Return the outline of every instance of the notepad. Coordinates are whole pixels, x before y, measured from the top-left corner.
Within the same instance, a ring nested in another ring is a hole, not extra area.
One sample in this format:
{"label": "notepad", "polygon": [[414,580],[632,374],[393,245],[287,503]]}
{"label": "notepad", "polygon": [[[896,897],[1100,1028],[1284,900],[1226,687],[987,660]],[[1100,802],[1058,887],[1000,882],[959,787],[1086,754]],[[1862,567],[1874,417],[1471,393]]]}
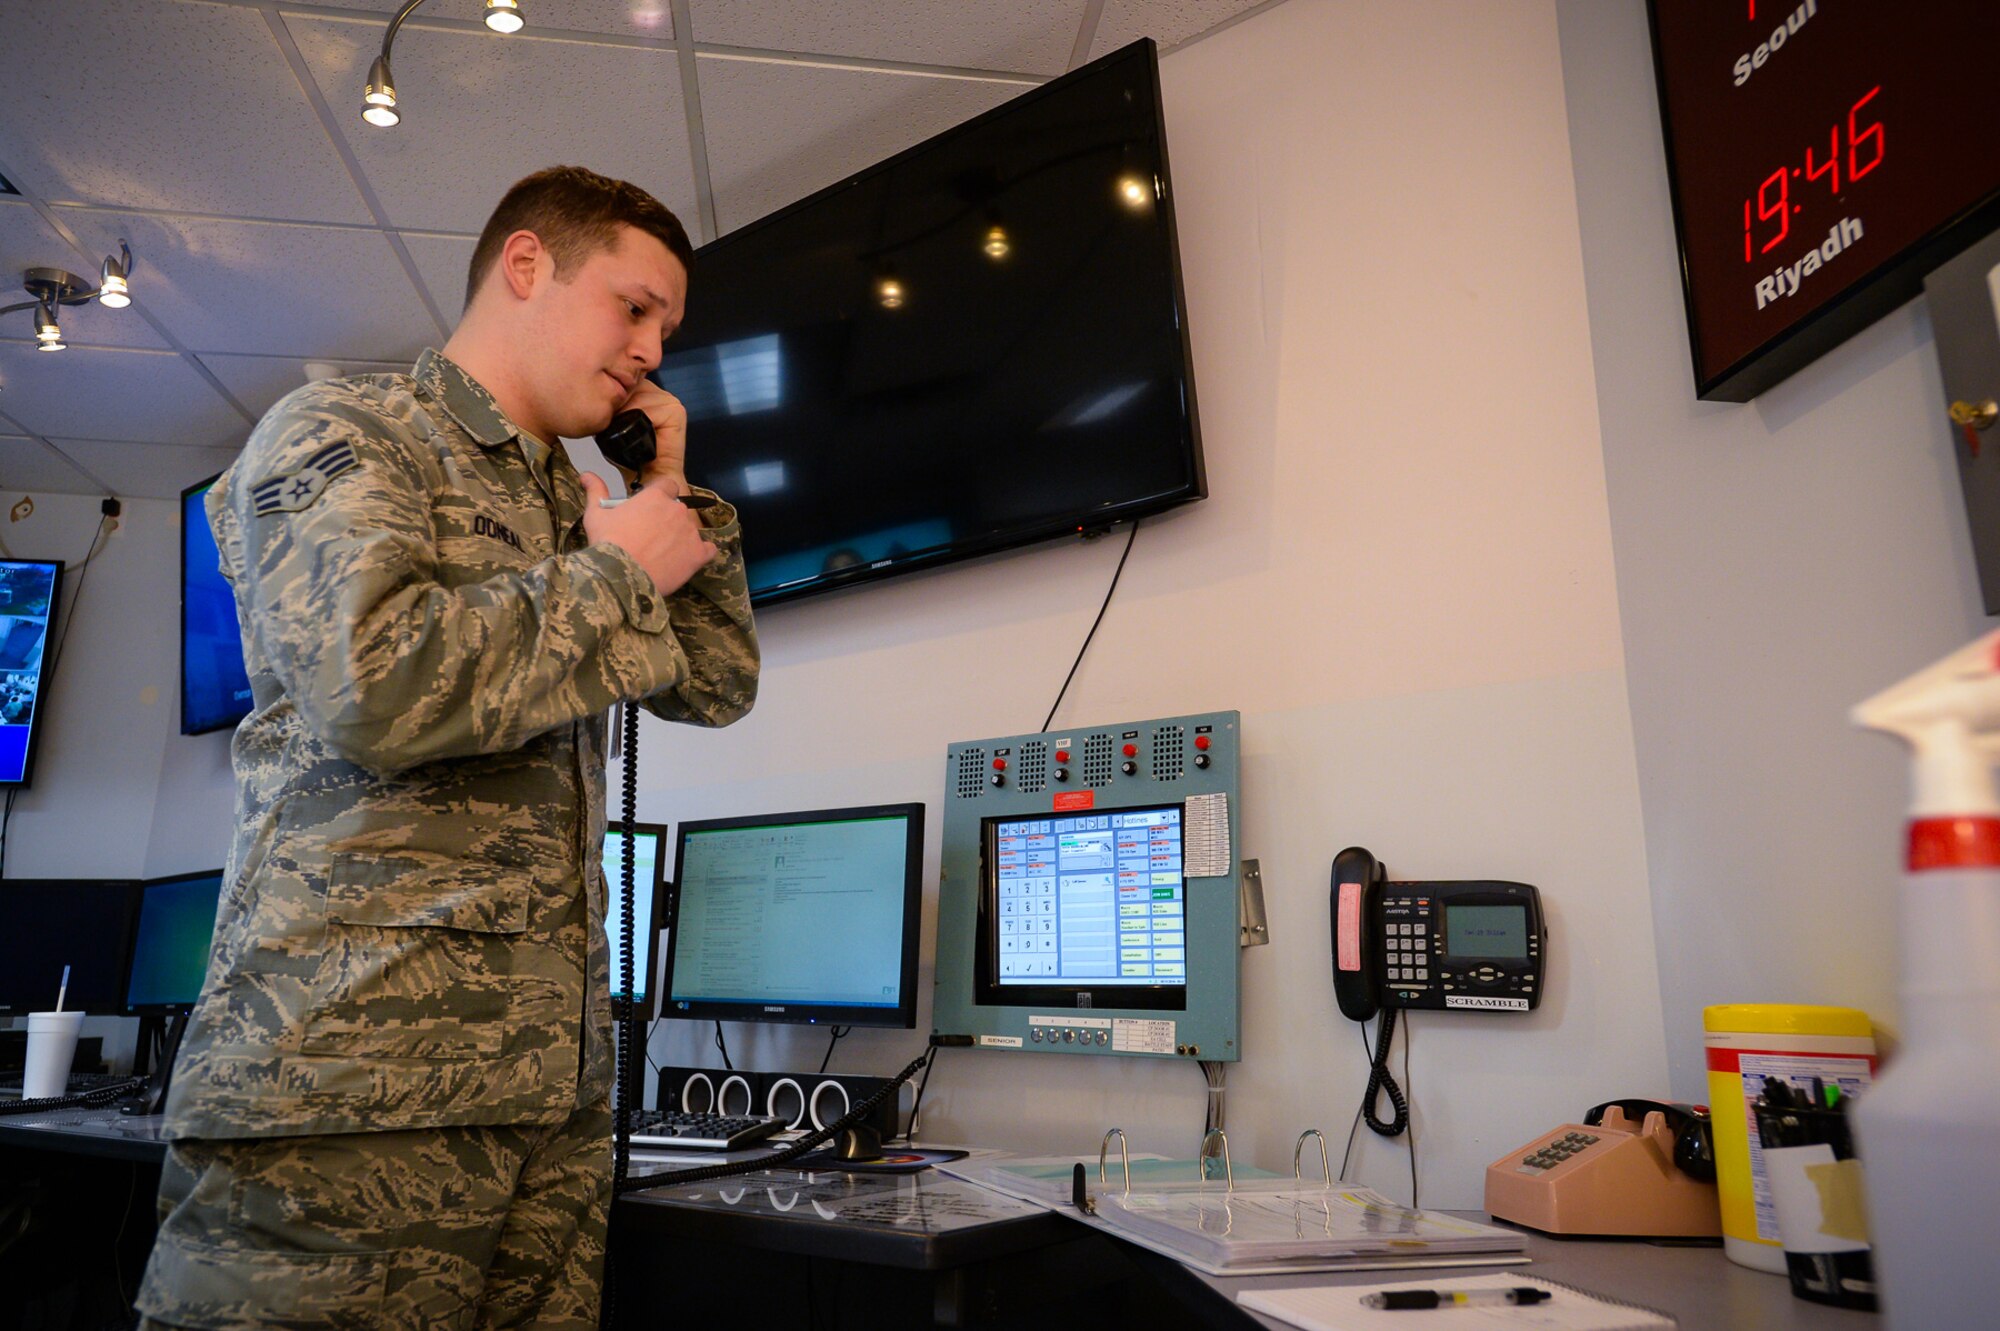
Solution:
{"label": "notepad", "polygon": [[[1244,1307],[1312,1331],[1418,1331],[1427,1325],[1473,1331],[1483,1328],[1545,1328],[1549,1331],[1670,1331],[1678,1325],[1673,1318],[1652,1309],[1613,1300],[1571,1286],[1522,1273],[1499,1274],[1441,1274],[1439,1278],[1382,1285],[1330,1285],[1274,1290],[1249,1290],[1239,1295],[1238,1302]],[[1532,1305],[1475,1305],[1424,1311],[1373,1309],[1360,1304],[1364,1294],[1401,1290],[1500,1289],[1530,1285],[1550,1292],[1550,1300]]]}

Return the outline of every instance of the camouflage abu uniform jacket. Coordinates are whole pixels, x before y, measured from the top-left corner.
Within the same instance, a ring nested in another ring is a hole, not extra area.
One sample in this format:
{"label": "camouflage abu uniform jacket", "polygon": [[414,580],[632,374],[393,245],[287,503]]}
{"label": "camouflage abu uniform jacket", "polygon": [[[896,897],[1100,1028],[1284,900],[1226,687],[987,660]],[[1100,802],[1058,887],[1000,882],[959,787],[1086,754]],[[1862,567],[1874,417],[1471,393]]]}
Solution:
{"label": "camouflage abu uniform jacket", "polygon": [[206,980],[186,1033],[166,1111],[166,1137],[221,1138],[558,1120],[609,1091],[612,1078],[602,855],[606,710],[627,698],[670,720],[722,726],[747,712],[754,698],[758,658],[733,507],[705,509],[706,534],[725,553],[668,598],[622,549],[585,545],[579,477],[565,455],[518,431],[481,387],[443,355],[427,350],[411,372],[319,382],[291,394],[270,411],[206,500],[224,571],[235,589],[255,704],[232,741],[238,817]]}

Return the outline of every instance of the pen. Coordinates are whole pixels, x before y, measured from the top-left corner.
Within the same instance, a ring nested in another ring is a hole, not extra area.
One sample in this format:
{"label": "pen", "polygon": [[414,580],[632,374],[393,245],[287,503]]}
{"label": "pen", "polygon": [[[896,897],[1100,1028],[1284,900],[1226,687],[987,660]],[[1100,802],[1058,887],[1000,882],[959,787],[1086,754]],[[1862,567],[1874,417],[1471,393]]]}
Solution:
{"label": "pen", "polygon": [[1548,1300],[1551,1296],[1548,1292],[1534,1287],[1510,1287],[1499,1289],[1446,1290],[1400,1290],[1379,1292],[1362,1296],[1360,1302],[1363,1306],[1385,1310],[1422,1310],[1481,1305],[1509,1304],[1522,1305],[1536,1304]]}

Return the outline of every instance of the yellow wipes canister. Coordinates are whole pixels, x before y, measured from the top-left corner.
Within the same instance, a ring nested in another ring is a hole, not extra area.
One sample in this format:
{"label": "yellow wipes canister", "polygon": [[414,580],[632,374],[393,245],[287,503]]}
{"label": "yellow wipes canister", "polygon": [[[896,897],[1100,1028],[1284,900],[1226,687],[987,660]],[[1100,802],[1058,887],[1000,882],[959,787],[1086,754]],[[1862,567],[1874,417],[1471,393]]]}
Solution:
{"label": "yellow wipes canister", "polygon": [[1842,1007],[1780,1004],[1728,1004],[1704,1008],[1707,1072],[1718,1189],[1726,1255],[1740,1264],[1779,1274],[1787,1272],[1770,1184],[1764,1168],[1753,1106],[1767,1079],[1778,1078],[1810,1094],[1814,1077],[1848,1097],[1859,1093],[1871,1083],[1876,1059],[1871,1023],[1863,1011]]}

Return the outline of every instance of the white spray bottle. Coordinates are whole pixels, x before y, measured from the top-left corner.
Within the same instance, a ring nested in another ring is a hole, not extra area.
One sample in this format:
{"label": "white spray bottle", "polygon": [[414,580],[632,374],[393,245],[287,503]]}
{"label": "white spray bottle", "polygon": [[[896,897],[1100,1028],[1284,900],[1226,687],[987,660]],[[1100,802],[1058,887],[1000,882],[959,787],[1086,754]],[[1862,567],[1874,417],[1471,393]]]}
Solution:
{"label": "white spray bottle", "polygon": [[2000,935],[2000,800],[1992,770],[2000,751],[2000,630],[1861,704],[1852,714],[1856,724],[1896,734],[1913,746],[1913,791],[1899,912],[1902,1048],[1855,1107],[1857,1145],[1868,1194],[1874,1260],[1887,1325],[1895,1331],[1939,1331],[2000,1326],[1992,1266],[2000,1230]]}

